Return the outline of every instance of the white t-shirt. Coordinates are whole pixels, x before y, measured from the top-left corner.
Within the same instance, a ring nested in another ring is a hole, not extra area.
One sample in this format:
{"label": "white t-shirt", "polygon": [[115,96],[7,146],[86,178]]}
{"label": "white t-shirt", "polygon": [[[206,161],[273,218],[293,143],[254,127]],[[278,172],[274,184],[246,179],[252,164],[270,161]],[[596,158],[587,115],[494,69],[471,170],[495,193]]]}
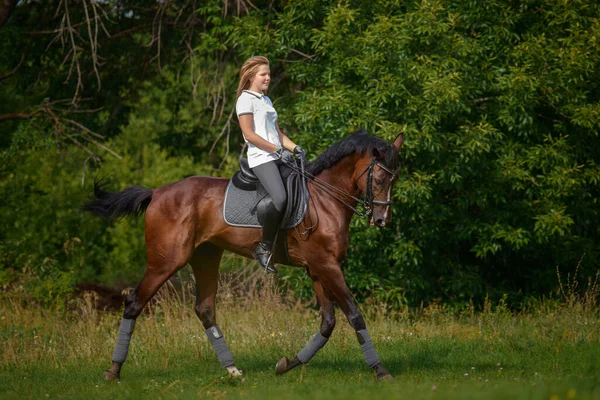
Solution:
{"label": "white t-shirt", "polygon": [[[263,94],[248,90],[244,90],[238,99],[236,105],[236,112],[238,116],[249,114],[253,115],[254,123],[254,132],[267,141],[281,147],[278,133],[275,125],[278,117],[277,113],[272,104],[271,100]],[[263,150],[250,143],[244,138],[248,146],[247,156],[249,167],[253,168],[264,163],[278,159],[275,153],[270,153]]]}

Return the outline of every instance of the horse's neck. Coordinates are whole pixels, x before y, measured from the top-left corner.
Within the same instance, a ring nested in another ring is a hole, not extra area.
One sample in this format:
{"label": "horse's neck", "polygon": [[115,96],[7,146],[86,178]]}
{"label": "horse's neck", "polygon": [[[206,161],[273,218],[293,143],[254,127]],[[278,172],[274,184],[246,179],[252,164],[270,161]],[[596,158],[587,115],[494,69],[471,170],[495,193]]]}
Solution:
{"label": "horse's neck", "polygon": [[343,158],[336,163],[329,169],[323,172],[321,179],[341,190],[356,197],[360,196],[360,192],[355,181],[355,171],[359,159],[355,154],[349,155]]}
{"label": "horse's neck", "polygon": [[[345,157],[338,161],[329,169],[323,171],[318,178],[339,190],[355,198],[359,198],[361,193],[356,184],[356,179],[358,176],[356,171],[357,167],[360,163],[361,159],[356,153]],[[341,202],[335,200],[331,194],[325,196],[332,199],[331,206],[332,207],[341,209],[349,220],[353,216],[353,211]],[[344,195],[336,194],[336,197],[352,207],[357,207],[357,201]]]}

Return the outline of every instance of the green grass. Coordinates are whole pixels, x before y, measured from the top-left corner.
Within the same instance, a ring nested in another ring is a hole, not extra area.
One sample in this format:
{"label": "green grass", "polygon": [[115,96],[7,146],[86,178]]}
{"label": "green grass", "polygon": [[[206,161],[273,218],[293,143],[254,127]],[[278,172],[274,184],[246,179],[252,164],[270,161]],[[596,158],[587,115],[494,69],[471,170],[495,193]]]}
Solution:
{"label": "green grass", "polygon": [[363,309],[370,332],[383,364],[397,378],[392,382],[379,382],[365,364],[355,336],[342,314],[337,310],[338,323],[329,344],[308,364],[278,378],[274,373],[275,363],[283,356],[293,357],[318,329],[320,319],[316,310],[281,298],[271,285],[255,281],[235,288],[226,285],[221,292],[218,304],[218,320],[236,359],[236,365],[245,372],[242,380],[228,377],[218,363],[192,307],[193,300],[188,291],[161,291],[158,302],[139,318],[129,355],[119,383],[104,383],[101,372],[109,366],[120,320],[120,314],[95,311],[90,297],[71,302],[67,309],[43,309],[25,305],[19,295],[6,295],[0,304],[0,398],[196,398],[369,399],[374,396],[378,398],[435,399],[600,399],[600,317],[597,308],[576,302],[545,301],[525,313],[511,313],[501,304],[496,307],[486,304],[482,312],[468,311],[459,315],[449,313],[442,307],[434,305],[418,312],[389,312],[383,306]]}

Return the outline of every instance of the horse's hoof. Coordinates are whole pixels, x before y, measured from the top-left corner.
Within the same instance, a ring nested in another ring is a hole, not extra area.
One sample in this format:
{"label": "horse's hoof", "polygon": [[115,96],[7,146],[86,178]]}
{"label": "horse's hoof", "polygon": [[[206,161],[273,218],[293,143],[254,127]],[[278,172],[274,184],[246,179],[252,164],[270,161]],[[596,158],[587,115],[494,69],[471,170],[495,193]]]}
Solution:
{"label": "horse's hoof", "polygon": [[388,373],[386,373],[377,376],[377,380],[384,381],[393,381],[394,379],[392,375]]}
{"label": "horse's hoof", "polygon": [[243,374],[241,370],[234,366],[229,366],[231,367],[227,367],[228,374],[233,377],[241,377]]}
{"label": "horse's hoof", "polygon": [[104,373],[104,379],[109,382],[116,381],[114,380],[119,380],[120,378],[119,374],[116,374],[114,373],[110,370],[105,370]]}
{"label": "horse's hoof", "polygon": [[284,374],[289,371],[288,367],[289,359],[286,357],[282,357],[276,365],[276,370],[275,368],[276,375],[280,375]]}

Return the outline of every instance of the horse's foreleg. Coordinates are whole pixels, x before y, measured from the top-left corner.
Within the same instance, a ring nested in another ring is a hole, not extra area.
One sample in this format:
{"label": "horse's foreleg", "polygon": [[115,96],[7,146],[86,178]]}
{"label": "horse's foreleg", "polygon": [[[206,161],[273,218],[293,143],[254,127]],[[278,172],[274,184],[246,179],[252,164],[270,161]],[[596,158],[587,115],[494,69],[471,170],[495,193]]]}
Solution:
{"label": "horse's foreleg", "polygon": [[366,362],[369,367],[374,369],[377,374],[377,379],[393,379],[392,375],[382,366],[379,358],[375,350],[367,329],[363,316],[358,310],[347,286],[339,265],[329,268],[319,275],[326,289],[331,295],[333,299],[340,307],[349,321],[350,325],[354,328]]}
{"label": "horse's foreleg", "polygon": [[276,365],[276,374],[281,375],[302,364],[307,364],[327,342],[332,333],[335,326],[335,322],[334,305],[320,282],[313,277],[313,282],[317,300],[321,313],[321,325],[320,330],[313,338],[297,355],[292,361],[286,357],[282,358]]}
{"label": "horse's foreleg", "polygon": [[223,335],[216,323],[215,303],[218,286],[218,270],[223,250],[209,243],[205,243],[197,248],[190,261],[194,273],[196,284],[196,300],[195,311],[204,326],[205,332],[222,366],[227,369],[230,374],[236,376],[241,375],[241,371],[236,368],[233,356],[226,343]]}

